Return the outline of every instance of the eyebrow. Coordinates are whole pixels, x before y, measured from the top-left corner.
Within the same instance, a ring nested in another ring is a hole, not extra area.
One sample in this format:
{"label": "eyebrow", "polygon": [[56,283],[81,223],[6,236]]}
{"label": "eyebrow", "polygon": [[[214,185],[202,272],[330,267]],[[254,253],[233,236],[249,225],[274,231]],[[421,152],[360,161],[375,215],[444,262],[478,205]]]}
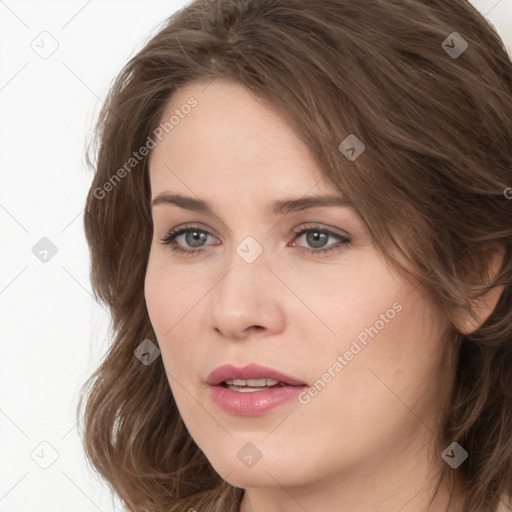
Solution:
{"label": "eyebrow", "polygon": [[[278,200],[270,204],[269,212],[274,215],[284,215],[293,212],[318,207],[343,207],[350,206],[351,202],[343,195],[322,196],[311,196],[294,199]],[[173,205],[200,213],[207,214],[218,218],[212,207],[207,201],[179,194],[172,194],[165,192],[157,195],[153,200],[151,205],[155,206],[164,204],[169,205]]]}

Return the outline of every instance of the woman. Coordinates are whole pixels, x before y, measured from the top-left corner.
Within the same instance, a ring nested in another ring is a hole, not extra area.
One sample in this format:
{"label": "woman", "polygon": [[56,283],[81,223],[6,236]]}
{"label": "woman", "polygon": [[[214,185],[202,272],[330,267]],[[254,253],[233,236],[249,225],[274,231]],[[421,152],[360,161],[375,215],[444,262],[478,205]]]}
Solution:
{"label": "woman", "polygon": [[512,507],[512,257],[512,63],[494,29],[466,1],[298,0],[197,0],[175,14],[125,67],[114,83],[98,122],[95,176],[86,202],[85,227],[92,258],[91,278],[96,295],[109,306],[113,318],[114,343],[85,393],[85,448],[91,461],[131,511],[403,511],[504,512]]}

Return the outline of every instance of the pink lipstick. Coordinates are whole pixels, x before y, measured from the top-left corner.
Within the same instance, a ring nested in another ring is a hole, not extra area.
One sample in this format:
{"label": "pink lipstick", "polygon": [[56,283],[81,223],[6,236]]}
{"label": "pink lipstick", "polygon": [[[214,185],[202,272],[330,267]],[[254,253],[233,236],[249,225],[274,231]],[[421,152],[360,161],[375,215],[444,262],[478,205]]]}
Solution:
{"label": "pink lipstick", "polygon": [[254,416],[261,415],[295,398],[307,387],[305,383],[273,369],[255,364],[250,364],[243,367],[237,367],[230,365],[224,365],[215,369],[206,379],[212,399],[217,406],[225,412],[236,415],[247,416]]}

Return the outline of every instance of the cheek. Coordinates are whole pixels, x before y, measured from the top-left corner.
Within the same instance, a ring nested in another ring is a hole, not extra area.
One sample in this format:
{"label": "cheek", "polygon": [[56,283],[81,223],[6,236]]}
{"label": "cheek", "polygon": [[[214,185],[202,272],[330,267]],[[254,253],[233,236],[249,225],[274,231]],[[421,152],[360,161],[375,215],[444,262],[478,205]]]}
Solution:
{"label": "cheek", "polygon": [[145,300],[150,320],[156,335],[159,337],[166,321],[166,315],[163,313],[167,310],[173,310],[173,305],[172,295],[166,293],[166,286],[165,279],[152,262],[150,257],[146,273],[144,288]]}
{"label": "cheek", "polygon": [[[308,396],[303,396],[304,409],[301,424],[306,428],[314,429],[316,438],[330,440],[324,445],[326,459],[334,466],[336,462],[334,453],[343,452],[346,460],[355,460],[365,454],[377,453],[383,447],[402,442],[394,436],[405,438],[423,426],[418,418],[425,418],[425,423],[432,424],[432,416],[439,406],[445,384],[446,370],[439,341],[443,324],[431,306],[413,292],[410,296],[396,295],[403,308],[383,327],[374,331],[364,329],[374,325],[380,314],[393,304],[386,299],[364,310],[367,318],[354,323],[348,314],[337,322],[337,330],[340,334],[336,345],[320,355],[310,354],[309,360],[314,367],[311,377],[313,387]],[[366,344],[360,343],[351,349],[351,343],[360,332],[367,333]],[[348,329],[343,333],[343,321]]]}
{"label": "cheek", "polygon": [[337,381],[338,391],[351,390],[350,395],[345,397],[347,407],[352,407],[354,414],[365,417],[364,423],[371,425],[373,420],[380,418],[391,427],[399,418],[404,424],[415,418],[409,415],[409,408],[418,412],[424,410],[426,415],[441,396],[447,369],[442,346],[442,336],[447,325],[442,319],[439,311],[421,295],[421,291],[396,293],[395,301],[387,299],[377,303],[379,307],[366,310],[367,318],[363,325],[352,325],[351,336],[344,338],[344,348],[339,353],[349,355],[344,360],[350,359],[343,368]]}
{"label": "cheek", "polygon": [[[369,337],[368,330],[377,323],[378,332],[387,330],[389,325],[393,323],[398,315],[392,305],[399,302],[405,288],[402,282],[373,260],[369,258],[362,258],[358,265],[354,264],[345,272],[336,279],[328,280],[317,300],[322,301],[321,314],[325,315],[325,320],[336,334],[334,336],[338,341],[336,348],[341,350],[359,335],[362,341]],[[384,315],[385,324],[380,316]]]}
{"label": "cheek", "polygon": [[158,260],[150,258],[147,269],[144,287],[145,299],[150,321],[157,339],[165,368],[173,374],[188,364],[192,362],[192,352],[193,344],[189,341],[200,335],[199,331],[195,332],[204,321],[199,319],[200,310],[197,306],[198,298],[202,295],[201,280],[192,280],[185,285],[179,273],[169,269],[168,265],[162,265]]}
{"label": "cheek", "polygon": [[183,275],[186,271],[178,271],[170,266],[160,248],[151,251],[146,271],[144,287],[145,299],[149,316],[157,337],[162,337],[176,324],[177,329],[179,319],[185,316],[188,303],[192,300],[191,296],[194,295],[193,283],[184,283]]}
{"label": "cheek", "polygon": [[[305,344],[298,358],[311,362],[311,370],[307,373],[311,381],[324,380],[333,383],[316,403],[327,408],[329,401],[342,399],[352,406],[356,418],[366,410],[371,425],[372,410],[399,401],[387,385],[402,397],[415,400],[420,387],[429,379],[440,377],[443,361],[443,354],[440,340],[448,324],[424,290],[388,271],[379,264],[372,265],[369,260],[364,266],[365,272],[349,272],[335,282],[331,282],[323,288],[323,297],[319,296],[317,304],[321,318],[332,331],[322,338],[321,343]],[[306,338],[315,339],[314,332],[303,322]],[[328,370],[336,376],[331,380]],[[362,405],[367,403],[368,411]]]}

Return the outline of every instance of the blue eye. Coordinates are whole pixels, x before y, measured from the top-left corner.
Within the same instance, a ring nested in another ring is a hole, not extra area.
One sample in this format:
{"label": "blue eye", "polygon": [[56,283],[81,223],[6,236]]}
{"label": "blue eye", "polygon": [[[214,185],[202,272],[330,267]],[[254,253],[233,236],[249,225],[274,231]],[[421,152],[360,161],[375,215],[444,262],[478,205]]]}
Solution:
{"label": "blue eye", "polygon": [[[295,232],[296,240],[306,234],[305,240],[313,247],[308,247],[298,246],[300,250],[313,254],[322,253],[326,253],[330,251],[341,249],[344,245],[349,244],[350,240],[347,236],[345,236],[324,228],[320,228],[317,226],[306,226]],[[334,239],[338,241],[338,243],[333,245],[327,245],[329,239]]]}
{"label": "blue eye", "polygon": [[[161,240],[163,244],[170,245],[173,251],[183,254],[190,254],[204,252],[202,246],[210,233],[197,227],[186,225],[170,231],[165,238]],[[185,234],[185,241],[189,246],[197,248],[191,250],[179,246],[176,242],[177,238]]]}
{"label": "blue eye", "polygon": [[[351,241],[348,237],[337,233],[333,231],[313,225],[303,227],[299,230],[294,231],[295,236],[294,241],[306,235],[305,241],[313,247],[306,247],[302,245],[293,245],[293,247],[297,247],[300,251],[312,254],[326,253],[335,250],[339,250]],[[210,233],[196,226],[190,225],[186,225],[172,230],[160,241],[165,245],[170,245],[173,252],[185,255],[190,255],[202,253],[206,251],[204,247],[209,236],[214,237]],[[177,244],[179,237],[183,237],[182,241],[188,247],[183,247]],[[334,239],[338,243],[328,245],[329,239]]]}

